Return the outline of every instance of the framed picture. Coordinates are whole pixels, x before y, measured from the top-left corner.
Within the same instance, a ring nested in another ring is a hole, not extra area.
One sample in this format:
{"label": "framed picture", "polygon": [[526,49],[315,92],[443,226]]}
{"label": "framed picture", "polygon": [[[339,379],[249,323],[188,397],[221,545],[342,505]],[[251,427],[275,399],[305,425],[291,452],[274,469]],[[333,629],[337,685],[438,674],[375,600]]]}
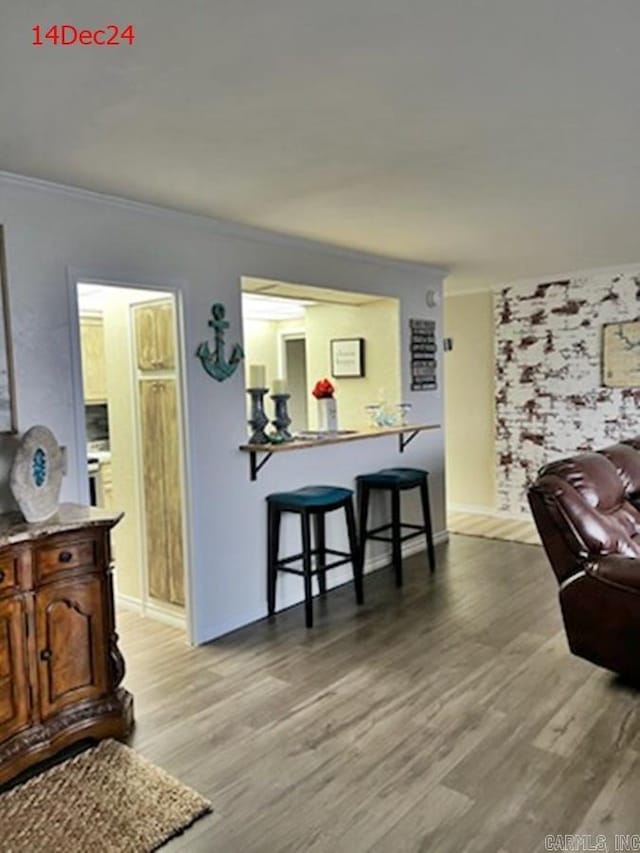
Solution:
{"label": "framed picture", "polygon": [[0,433],[16,432],[15,399],[9,316],[7,274],[3,226],[0,224]]}
{"label": "framed picture", "polygon": [[330,340],[331,363],[331,375],[336,378],[360,378],[365,376],[364,346],[365,342],[363,338],[349,338],[347,339],[334,339]]}
{"label": "framed picture", "polygon": [[609,387],[628,388],[635,388],[640,387],[640,322],[635,320],[603,325],[602,343],[602,384]]}

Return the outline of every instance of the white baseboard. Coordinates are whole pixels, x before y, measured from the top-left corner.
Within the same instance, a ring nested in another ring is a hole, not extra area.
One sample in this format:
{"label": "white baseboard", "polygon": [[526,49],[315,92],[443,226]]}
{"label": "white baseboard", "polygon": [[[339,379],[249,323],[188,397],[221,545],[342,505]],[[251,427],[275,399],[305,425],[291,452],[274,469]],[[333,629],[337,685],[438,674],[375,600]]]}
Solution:
{"label": "white baseboard", "polygon": [[141,601],[134,597],[121,593],[117,593],[115,597],[117,607],[126,610],[134,612],[142,615],[143,611],[143,606]]}
{"label": "white baseboard", "polygon": [[144,617],[148,617],[167,625],[186,631],[186,617],[184,613],[180,613],[177,608],[175,609],[152,602],[142,602],[140,599],[120,593],[116,595],[116,605],[123,609],[134,612]]}
{"label": "white baseboard", "polygon": [[477,515],[488,516],[507,520],[524,521],[532,521],[531,515],[527,513],[516,514],[498,510],[494,507],[484,507],[476,505],[450,504],[446,507],[448,511]]}
{"label": "white baseboard", "polygon": [[[369,558],[365,561],[364,570],[365,573],[376,571],[389,565],[391,561],[391,550],[389,549],[373,558]],[[414,540],[404,543],[402,547],[402,552],[403,558],[422,552],[426,551],[426,542],[422,539],[417,537]],[[448,531],[444,530],[434,534],[434,544],[436,545],[449,541],[449,536]]]}
{"label": "white baseboard", "polygon": [[447,511],[457,512],[470,514],[493,515],[497,512],[495,506],[470,505],[454,503],[450,503],[446,507]]}
{"label": "white baseboard", "polygon": [[[247,626],[253,622],[262,620],[266,617],[265,608],[250,614],[243,614],[241,623],[237,618],[228,620],[219,624],[214,628],[207,628],[202,632],[202,636],[207,638],[199,642],[207,642]],[[389,551],[372,558],[366,560],[364,568],[365,573],[373,572],[389,566],[391,562],[391,552],[389,548]],[[404,544],[402,549],[403,557],[407,557],[427,550],[424,540],[418,538]],[[449,541],[449,534],[447,529],[434,533],[434,544],[438,545]],[[296,602],[287,603],[283,609],[287,609],[305,601],[302,597]],[[353,583],[351,578],[340,583],[335,587],[329,589],[334,589],[346,583]]]}
{"label": "white baseboard", "polygon": [[183,610],[181,613],[180,610],[172,608],[169,606],[165,607],[161,604],[157,604],[153,602],[145,602],[144,607],[144,615],[154,619],[160,622],[179,629],[186,632],[186,617]]}

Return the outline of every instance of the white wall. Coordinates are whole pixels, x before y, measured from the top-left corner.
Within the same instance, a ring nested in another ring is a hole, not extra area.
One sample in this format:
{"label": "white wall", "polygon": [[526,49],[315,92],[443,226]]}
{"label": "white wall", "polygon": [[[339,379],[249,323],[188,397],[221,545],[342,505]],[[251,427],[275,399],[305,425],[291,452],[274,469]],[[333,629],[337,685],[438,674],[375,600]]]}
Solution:
{"label": "white wall", "polygon": [[496,357],[496,453],[498,510],[528,516],[527,489],[535,479],[538,469],[550,461],[582,451],[598,449],[640,433],[640,389],[636,387],[608,387],[603,384],[603,326],[638,319],[638,301],[640,293],[640,268],[639,264],[610,270],[590,270],[536,281],[522,281],[500,288],[495,299]]}
{"label": "white wall", "polygon": [[[319,481],[352,486],[355,474],[391,464],[421,465],[430,469],[435,531],[444,531],[442,430],[421,434],[400,457],[393,436],[286,454],[273,458],[253,484],[248,477],[248,457],[236,449],[245,439],[245,393],[241,374],[222,384],[209,379],[194,354],[198,343],[211,335],[207,322],[213,301],[226,304],[230,343],[241,338],[240,277],[246,275],[400,297],[404,399],[412,403],[415,421],[442,423],[442,373],[438,392],[410,392],[406,333],[410,317],[433,317],[439,322],[438,338],[442,337],[440,311],[426,308],[424,296],[426,289],[441,290],[442,271],[422,265],[396,263],[222,223],[6,176],[0,176],[0,221],[5,225],[9,290],[16,375],[18,424],[21,431],[36,423],[46,423],[69,449],[69,473],[63,486],[63,500],[83,500],[86,496],[83,440],[74,413],[82,408],[79,366],[72,364],[69,270],[84,280],[96,278],[118,282],[175,286],[182,301],[185,339],[187,429],[191,511],[191,598],[194,639],[200,643],[265,615],[265,495]],[[280,606],[301,600],[301,582],[292,576],[280,584]],[[342,520],[332,518],[327,531],[344,542]],[[331,573],[334,583],[349,576],[347,567]]]}

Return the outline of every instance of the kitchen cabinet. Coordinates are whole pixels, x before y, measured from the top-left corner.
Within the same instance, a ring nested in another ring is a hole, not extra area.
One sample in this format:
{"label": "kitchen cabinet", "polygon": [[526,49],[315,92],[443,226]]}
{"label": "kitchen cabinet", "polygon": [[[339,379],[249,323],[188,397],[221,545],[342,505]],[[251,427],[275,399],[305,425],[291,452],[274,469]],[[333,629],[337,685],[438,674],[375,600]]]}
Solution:
{"label": "kitchen cabinet", "polygon": [[121,516],[98,509],[62,504],[55,521],[26,525],[9,515],[0,521],[0,607],[0,785],[24,769],[76,741],[89,738],[126,737],[133,725],[132,698],[120,685],[124,674],[124,662],[117,645],[111,576],[110,531]]}
{"label": "kitchen cabinet", "polygon": [[80,333],[82,365],[84,400],[86,404],[105,403],[107,398],[106,364],[103,321],[100,316],[82,314],[80,318]]}
{"label": "kitchen cabinet", "polygon": [[139,370],[144,371],[171,370],[175,369],[175,321],[173,300],[159,300],[153,302],[136,305],[132,310],[134,321],[137,365]]}
{"label": "kitchen cabinet", "polygon": [[150,596],[159,600],[182,606],[184,602],[184,555],[182,521],[182,496],[178,425],[179,421],[177,386],[176,379],[169,378],[160,380],[143,379],[139,381],[140,421],[147,556],[147,582]]}
{"label": "kitchen cabinet", "polygon": [[28,616],[24,598],[14,596],[0,601],[0,743],[29,725],[31,720],[31,705],[27,639],[25,627]]}

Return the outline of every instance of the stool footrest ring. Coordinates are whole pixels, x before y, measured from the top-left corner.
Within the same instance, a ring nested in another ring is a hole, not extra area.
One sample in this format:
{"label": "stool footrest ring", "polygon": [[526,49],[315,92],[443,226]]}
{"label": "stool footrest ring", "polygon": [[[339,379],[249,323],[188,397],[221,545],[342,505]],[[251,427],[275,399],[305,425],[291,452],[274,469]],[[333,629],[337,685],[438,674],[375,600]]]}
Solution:
{"label": "stool footrest ring", "polygon": [[[345,558],[335,561],[317,569],[313,569],[309,572],[312,576],[329,570],[348,563],[352,563],[352,558],[348,554]],[[278,566],[278,570],[285,573],[295,574],[300,576],[304,576],[304,571],[301,569],[295,569],[286,567],[279,563]],[[298,559],[302,559],[302,555],[300,555]]]}

